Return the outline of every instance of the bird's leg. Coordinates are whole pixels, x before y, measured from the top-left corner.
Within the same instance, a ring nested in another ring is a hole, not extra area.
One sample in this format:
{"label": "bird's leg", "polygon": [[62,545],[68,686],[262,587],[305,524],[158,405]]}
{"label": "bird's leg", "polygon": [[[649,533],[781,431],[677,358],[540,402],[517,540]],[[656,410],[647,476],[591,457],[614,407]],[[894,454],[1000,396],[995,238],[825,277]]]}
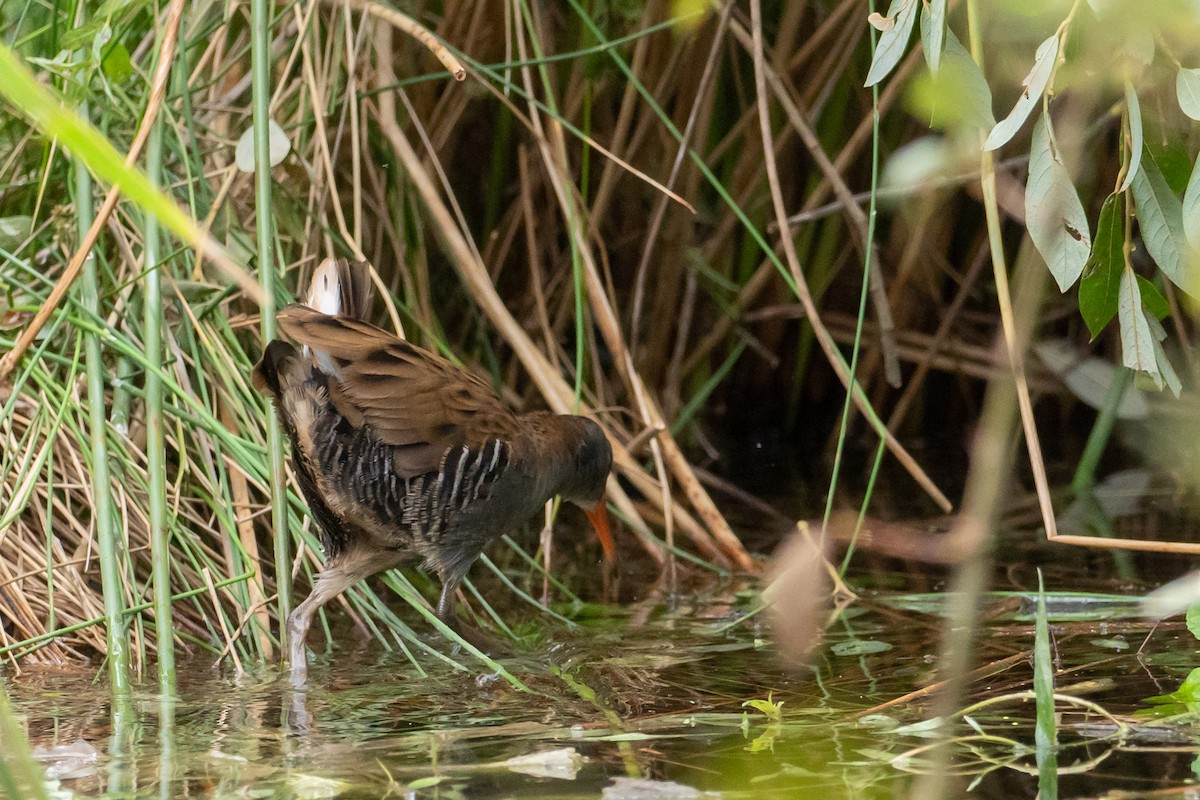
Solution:
{"label": "bird's leg", "polygon": [[437,617],[448,627],[477,650],[494,655],[505,652],[506,648],[501,641],[478,628],[459,620],[455,613],[457,591],[464,576],[444,576],[442,590],[436,610]]}
{"label": "bird's leg", "polygon": [[441,621],[451,628],[457,631],[458,627],[456,623],[455,611],[457,591],[462,579],[461,577],[446,577],[443,582],[443,586],[436,609],[436,615]]}
{"label": "bird's leg", "polygon": [[336,560],[329,562],[319,575],[308,597],[289,615],[287,625],[291,684],[297,687],[303,686],[307,676],[307,663],[305,649],[305,641],[313,617],[319,609],[342,592],[360,580],[393,565],[392,561],[384,564],[376,553],[367,553],[360,551],[351,551],[339,555]]}
{"label": "bird's leg", "polygon": [[302,604],[292,611],[287,620],[287,637],[289,645],[289,659],[291,684],[298,687],[306,683],[307,671],[305,641],[311,622],[312,617],[323,602],[314,589]]}
{"label": "bird's leg", "polygon": [[436,611],[437,617],[448,627],[462,638],[478,648],[480,644],[479,631],[471,626],[459,621],[456,614],[457,591],[464,576],[460,575],[444,576],[442,589]]}

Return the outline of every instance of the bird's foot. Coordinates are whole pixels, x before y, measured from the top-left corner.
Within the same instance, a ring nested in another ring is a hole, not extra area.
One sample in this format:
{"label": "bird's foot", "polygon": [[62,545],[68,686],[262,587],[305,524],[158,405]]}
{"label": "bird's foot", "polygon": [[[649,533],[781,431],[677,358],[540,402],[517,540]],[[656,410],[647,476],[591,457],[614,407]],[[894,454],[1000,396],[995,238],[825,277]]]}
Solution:
{"label": "bird's foot", "polygon": [[295,660],[291,662],[289,679],[292,687],[298,689],[305,688],[307,683],[307,665],[303,655],[301,655],[299,660]]}
{"label": "bird's foot", "polygon": [[307,679],[307,655],[305,645],[305,641],[308,629],[307,620],[303,620],[294,613],[289,617],[287,625],[289,652],[290,682],[293,687],[300,688],[305,686]]}
{"label": "bird's foot", "polygon": [[454,619],[452,620],[443,620],[458,636],[474,648],[491,657],[504,657],[512,654],[511,643],[500,637],[475,626]]}

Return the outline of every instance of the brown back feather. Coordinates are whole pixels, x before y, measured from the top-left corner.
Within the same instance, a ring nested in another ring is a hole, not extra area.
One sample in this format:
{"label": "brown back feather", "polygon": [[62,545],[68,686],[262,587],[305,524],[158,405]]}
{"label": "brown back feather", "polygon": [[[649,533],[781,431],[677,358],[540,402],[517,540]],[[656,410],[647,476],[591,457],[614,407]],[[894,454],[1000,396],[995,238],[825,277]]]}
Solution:
{"label": "brown back feather", "polygon": [[279,327],[287,335],[312,350],[319,367],[330,375],[329,394],[332,404],[353,424],[365,424],[379,440],[394,447],[397,473],[406,478],[438,469],[442,456],[451,446],[481,447],[490,438],[509,439],[516,429],[516,419],[487,383],[466,370],[367,323],[358,320],[325,315],[303,305],[291,305],[278,314]]}

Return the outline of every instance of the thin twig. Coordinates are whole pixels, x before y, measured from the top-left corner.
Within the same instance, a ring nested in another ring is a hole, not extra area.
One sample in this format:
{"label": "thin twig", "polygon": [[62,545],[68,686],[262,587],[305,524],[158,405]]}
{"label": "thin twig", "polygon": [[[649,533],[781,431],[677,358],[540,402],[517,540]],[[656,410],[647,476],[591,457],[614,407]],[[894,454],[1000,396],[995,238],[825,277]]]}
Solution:
{"label": "thin twig", "polygon": [[386,22],[416,40],[427,49],[449,70],[456,81],[461,82],[466,79],[466,70],[454,54],[431,32],[411,17],[397,10],[369,0],[325,0],[332,5],[341,5],[377,18]]}

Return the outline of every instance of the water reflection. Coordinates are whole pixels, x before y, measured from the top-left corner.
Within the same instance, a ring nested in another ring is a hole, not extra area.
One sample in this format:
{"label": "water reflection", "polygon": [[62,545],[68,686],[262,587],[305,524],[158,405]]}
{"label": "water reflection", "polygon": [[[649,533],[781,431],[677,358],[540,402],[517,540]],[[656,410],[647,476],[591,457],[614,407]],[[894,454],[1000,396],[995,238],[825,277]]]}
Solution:
{"label": "water reflection", "polygon": [[[723,798],[884,798],[904,790],[921,760],[893,761],[929,741],[920,728],[926,710],[920,691],[933,678],[938,609],[921,596],[876,597],[842,610],[808,670],[787,670],[775,659],[758,616],[735,622],[757,606],[754,593],[731,585],[701,598],[678,596],[675,605],[620,609],[527,645],[503,662],[532,692],[519,691],[495,675],[468,675],[440,662],[427,664],[421,678],[404,655],[341,649],[336,660],[315,656],[307,690],[295,691],[279,670],[254,667],[238,677],[212,668],[211,661],[180,662],[176,699],[143,689],[117,704],[90,674],[28,673],[12,684],[12,697],[59,788],[74,795],[130,798],[221,797],[529,797],[636,797],[648,792],[719,792]],[[1095,623],[1060,622],[1057,629],[1062,667],[1080,684],[1094,677],[1122,675],[1119,681],[1089,683],[1092,700],[1129,711],[1187,669],[1174,663],[1153,666],[1154,652],[1096,651]],[[979,654],[997,667],[972,687],[983,696],[1029,688],[1032,627],[1021,620],[1021,603],[997,596]],[[1105,785],[1166,786],[1192,775],[1175,741],[1175,756],[1120,750],[1105,762]],[[1027,775],[981,763],[985,750],[955,754],[956,769],[982,777],[974,793],[981,797],[1031,796]],[[1033,745],[1033,708],[1016,704],[973,718],[975,725]],[[1141,640],[1145,628],[1108,617],[1106,636]],[[1088,788],[1088,776],[1062,776],[1062,796]],[[1161,653],[1179,652],[1179,644],[1160,632]]]}
{"label": "water reflection", "polygon": [[158,742],[159,752],[158,783],[160,800],[170,800],[175,776],[176,751],[175,742],[175,712],[177,701],[173,694],[164,693],[160,694],[158,710]]}
{"label": "water reflection", "polygon": [[137,750],[135,737],[137,722],[131,696],[126,692],[119,692],[111,703],[110,718],[110,731],[107,750],[108,760],[105,771],[107,778],[106,792],[115,795],[128,794],[134,791],[137,784],[136,777]]}

